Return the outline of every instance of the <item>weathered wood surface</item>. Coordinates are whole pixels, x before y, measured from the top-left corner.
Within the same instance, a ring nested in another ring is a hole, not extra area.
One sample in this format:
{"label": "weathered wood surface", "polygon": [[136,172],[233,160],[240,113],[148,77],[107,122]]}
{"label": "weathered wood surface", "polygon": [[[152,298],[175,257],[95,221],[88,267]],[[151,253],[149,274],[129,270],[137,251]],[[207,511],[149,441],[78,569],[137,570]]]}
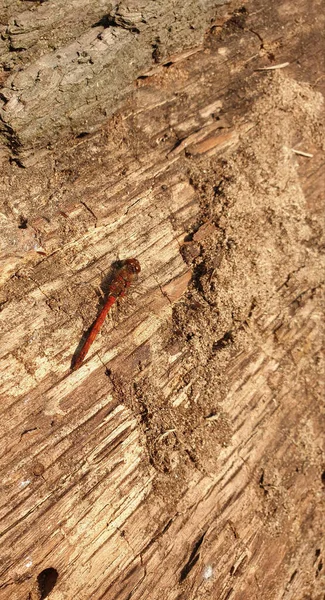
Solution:
{"label": "weathered wood surface", "polygon": [[[318,4],[296,3],[294,20],[291,6],[281,2],[275,7],[258,2],[212,27],[201,50],[140,80],[121,112],[92,135],[59,145],[27,169],[3,162],[1,330],[1,599],[43,598],[36,577],[46,569],[54,568],[59,575],[49,599],[109,599],[324,599],[323,537],[325,480],[322,446],[324,440],[322,326],[323,247],[323,132],[319,121],[324,83],[314,57],[322,55],[321,22]],[[80,370],[70,373],[70,362],[82,335],[94,319],[102,301],[98,290],[115,259],[136,256],[143,268],[138,282],[108,320]],[[284,74],[255,72],[256,68],[289,61]],[[295,155],[292,148],[312,153],[312,159]]]}
{"label": "weathered wood surface", "polygon": [[135,78],[142,72],[174,52],[202,44],[204,33],[209,26],[218,6],[224,4],[226,0],[208,0],[203,4],[197,0],[188,0],[185,4],[179,0],[150,1],[130,0],[113,4],[102,0],[75,0],[71,2],[58,0],[54,2],[33,3],[32,10],[25,1],[11,8],[10,16],[2,31],[2,53],[5,67],[12,72],[3,74],[4,84],[1,92],[0,103],[1,130],[4,141],[21,160],[28,150],[49,146],[64,135],[78,134],[91,131],[100,124],[113,112]]}

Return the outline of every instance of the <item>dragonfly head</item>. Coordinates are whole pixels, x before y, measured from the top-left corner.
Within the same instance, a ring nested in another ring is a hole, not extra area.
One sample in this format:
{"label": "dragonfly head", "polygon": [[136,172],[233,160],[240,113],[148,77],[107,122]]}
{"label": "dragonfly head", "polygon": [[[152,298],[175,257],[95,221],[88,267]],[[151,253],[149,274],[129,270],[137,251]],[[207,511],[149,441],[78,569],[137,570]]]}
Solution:
{"label": "dragonfly head", "polygon": [[134,258],[130,258],[132,259],[126,259],[125,261],[125,265],[127,265],[130,270],[134,273],[139,273],[141,270],[140,265],[138,260]]}

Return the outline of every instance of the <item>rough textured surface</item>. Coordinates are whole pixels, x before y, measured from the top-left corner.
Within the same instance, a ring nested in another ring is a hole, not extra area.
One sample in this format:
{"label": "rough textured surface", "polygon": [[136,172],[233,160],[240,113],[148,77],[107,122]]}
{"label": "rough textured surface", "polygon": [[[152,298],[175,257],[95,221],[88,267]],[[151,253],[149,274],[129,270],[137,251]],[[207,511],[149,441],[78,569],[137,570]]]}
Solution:
{"label": "rough textured surface", "polygon": [[33,4],[21,12],[13,13],[8,20],[8,26],[3,29],[3,52],[5,69],[13,71],[3,75],[5,80],[1,93],[1,116],[3,141],[15,155],[22,155],[32,148],[44,148],[65,134],[89,132],[115,110],[136,77],[174,52],[202,44],[204,33],[210,24],[218,5],[225,4],[225,0],[188,0],[185,4],[177,0],[152,1],[133,0],[112,4],[102,0],[91,2],[87,0],[68,2],[62,1]]}
{"label": "rough textured surface", "polygon": [[[0,324],[1,466],[1,572],[0,599],[161,600],[324,600],[324,354],[323,350],[324,294],[324,140],[323,107],[324,83],[318,58],[323,56],[322,14],[318,3],[272,4],[259,0],[215,20],[200,51],[181,54],[140,79],[118,113],[91,135],[62,141],[25,169],[3,159],[1,183],[2,212]],[[110,315],[81,369],[70,373],[71,358],[98,312],[114,260],[136,255],[143,267],[138,281]],[[289,62],[286,68],[273,71],[255,70]],[[293,150],[307,153],[313,157],[298,156]]]}

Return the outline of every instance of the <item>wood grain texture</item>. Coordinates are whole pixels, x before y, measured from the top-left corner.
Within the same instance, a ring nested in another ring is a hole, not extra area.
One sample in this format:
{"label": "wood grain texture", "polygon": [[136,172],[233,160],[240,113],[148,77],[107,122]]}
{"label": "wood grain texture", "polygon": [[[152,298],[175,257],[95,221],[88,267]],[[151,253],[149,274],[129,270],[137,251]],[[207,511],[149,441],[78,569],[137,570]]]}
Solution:
{"label": "wood grain texture", "polygon": [[2,31],[2,53],[7,72],[0,99],[1,132],[3,141],[17,157],[21,157],[33,148],[45,148],[64,135],[79,134],[91,131],[115,111],[119,103],[125,96],[135,78],[155,64],[175,52],[202,44],[203,37],[218,6],[224,4],[226,0],[209,0],[202,5],[198,0],[189,0],[184,4],[178,0],[160,2],[136,0],[111,4],[100,0],[94,2],[74,0],[68,3],[61,0],[57,2],[43,2],[29,6],[29,2],[21,2]]}
{"label": "wood grain texture", "polygon": [[[139,81],[119,112],[89,136],[60,141],[22,169],[15,163],[2,163],[1,315],[0,380],[1,412],[1,539],[0,599],[39,600],[46,594],[36,578],[46,569],[55,569],[59,576],[47,598],[89,600],[197,600],[210,599],[323,600],[324,580],[324,439],[323,272],[323,134],[319,113],[324,82],[315,60],[323,45],[318,7],[300,0],[293,9],[281,1],[275,6],[259,1],[212,24],[203,49],[159,68]],[[117,260],[133,256],[141,262],[140,279],[108,319],[79,371],[70,372],[71,358],[102,305],[112,265]],[[256,72],[257,67],[289,61],[290,65],[282,75]],[[292,154],[291,147],[312,153],[313,160]]]}

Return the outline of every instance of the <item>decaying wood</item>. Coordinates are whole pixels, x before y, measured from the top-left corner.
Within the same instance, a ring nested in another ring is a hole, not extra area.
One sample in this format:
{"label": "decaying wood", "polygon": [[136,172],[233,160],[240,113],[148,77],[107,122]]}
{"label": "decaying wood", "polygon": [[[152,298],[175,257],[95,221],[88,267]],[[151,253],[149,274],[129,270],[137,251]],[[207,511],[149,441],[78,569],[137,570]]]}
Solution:
{"label": "decaying wood", "polygon": [[[322,599],[324,586],[324,441],[323,300],[323,134],[320,117],[323,83],[315,58],[323,46],[319,8],[302,0],[289,9],[287,3],[254,2],[213,23],[200,50],[164,61],[139,80],[116,114],[90,135],[66,140],[65,124],[52,126],[58,139],[54,148],[34,153],[23,170],[16,162],[2,162],[1,319],[1,564],[0,599],[164,600]],[[134,256],[142,263],[139,281],[112,312],[79,371],[70,372],[72,356],[102,305],[114,261]],[[24,31],[26,52],[42,52],[36,32]],[[10,23],[12,50],[19,49],[20,24]],[[114,16],[124,36],[136,27],[121,28],[123,13],[115,8]],[[288,68],[263,73],[256,69],[289,62]],[[37,16],[47,11],[45,2],[36,6]]]}
{"label": "decaying wood", "polygon": [[[7,27],[2,28],[3,61],[12,71],[6,79],[1,92],[0,114],[4,141],[20,159],[31,149],[46,147],[64,135],[88,133],[101,123],[113,112],[135,78],[151,67],[153,63],[162,61],[165,55],[201,44],[203,36],[218,6],[224,4],[226,0],[209,0],[203,4],[197,0],[188,0],[185,5],[178,0],[155,1],[129,0],[125,3],[106,4],[100,1],[78,0],[71,2],[53,2],[37,3],[32,11],[28,7],[17,14],[14,6]],[[13,53],[18,55],[17,65],[13,60]]]}

